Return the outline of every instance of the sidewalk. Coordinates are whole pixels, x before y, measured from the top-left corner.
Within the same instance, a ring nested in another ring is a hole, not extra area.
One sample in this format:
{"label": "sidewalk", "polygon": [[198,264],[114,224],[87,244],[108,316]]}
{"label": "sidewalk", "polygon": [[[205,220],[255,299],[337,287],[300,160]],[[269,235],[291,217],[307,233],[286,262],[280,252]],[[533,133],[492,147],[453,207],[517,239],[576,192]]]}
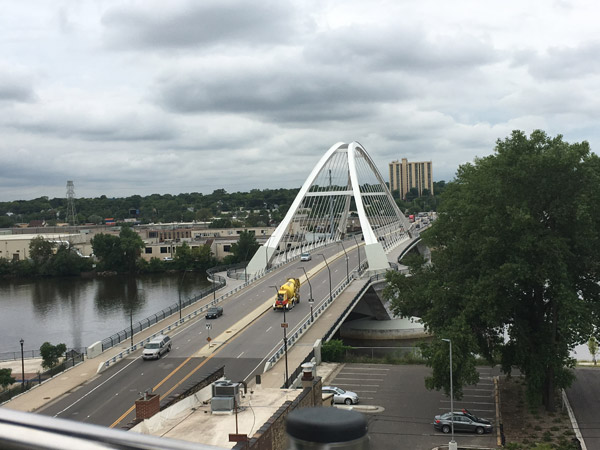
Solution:
{"label": "sidewalk", "polygon": [[[26,392],[13,398],[2,406],[11,409],[29,412],[33,412],[80,385],[90,380],[96,376],[100,365],[124,351],[130,347],[129,339],[107,350],[95,359],[87,359],[82,363],[59,374],[53,378],[42,383],[32,388]],[[138,343],[178,320],[177,314],[175,314],[134,335],[134,342]],[[21,380],[21,360],[15,361],[5,361],[0,364],[0,368],[9,367],[13,369],[12,376]],[[25,377],[29,379],[28,374],[37,374],[37,367],[41,367],[41,360],[37,359],[24,360],[26,365]],[[227,278],[227,285],[217,292],[217,297],[225,294],[242,285],[243,281]],[[213,301],[210,295],[182,310],[184,316],[191,313],[208,302]],[[180,326],[187,326],[195,319],[191,319]],[[218,274],[226,277],[226,272]]]}

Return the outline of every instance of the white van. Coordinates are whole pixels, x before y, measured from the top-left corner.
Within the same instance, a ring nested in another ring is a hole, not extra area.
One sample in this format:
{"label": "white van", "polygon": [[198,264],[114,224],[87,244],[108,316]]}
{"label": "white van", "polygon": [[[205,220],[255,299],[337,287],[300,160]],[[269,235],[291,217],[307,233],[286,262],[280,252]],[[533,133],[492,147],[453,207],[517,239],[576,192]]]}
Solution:
{"label": "white van", "polygon": [[144,360],[149,359],[158,359],[164,354],[171,350],[171,340],[169,336],[163,335],[158,335],[151,340],[145,344],[143,351],[142,356]]}

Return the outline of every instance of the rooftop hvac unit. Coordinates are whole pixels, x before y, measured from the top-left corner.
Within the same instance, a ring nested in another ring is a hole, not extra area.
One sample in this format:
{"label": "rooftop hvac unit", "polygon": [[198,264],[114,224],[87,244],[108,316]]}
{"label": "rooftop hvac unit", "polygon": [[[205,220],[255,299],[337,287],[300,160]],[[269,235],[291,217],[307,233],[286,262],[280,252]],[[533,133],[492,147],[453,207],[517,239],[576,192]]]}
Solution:
{"label": "rooftop hvac unit", "polygon": [[213,397],[211,400],[211,412],[228,412],[233,411],[234,407],[234,397],[232,396],[230,397]]}
{"label": "rooftop hvac unit", "polygon": [[240,383],[234,383],[228,380],[216,381],[218,382],[213,383],[212,388],[212,393],[213,397],[230,397],[239,396],[240,391],[239,389]]}

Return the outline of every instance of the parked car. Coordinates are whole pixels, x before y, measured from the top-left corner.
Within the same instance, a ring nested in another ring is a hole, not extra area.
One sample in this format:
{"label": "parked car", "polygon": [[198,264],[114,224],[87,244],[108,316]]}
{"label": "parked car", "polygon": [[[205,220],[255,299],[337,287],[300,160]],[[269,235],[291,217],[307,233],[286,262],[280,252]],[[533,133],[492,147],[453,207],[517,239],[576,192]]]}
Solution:
{"label": "parked car", "polygon": [[217,307],[211,307],[207,310],[206,317],[208,319],[215,319],[222,315],[223,315],[223,308],[219,306],[215,306]]}
{"label": "parked car", "polygon": [[312,259],[310,253],[306,252],[301,254],[300,259],[302,261],[310,261]]}
{"label": "parked car", "polygon": [[[478,434],[491,433],[493,428],[489,420],[479,418],[466,411],[460,412],[454,412],[454,431],[463,432],[475,432]],[[444,414],[435,416],[433,424],[434,428],[445,433],[449,433],[452,428],[452,422],[451,418],[452,414],[449,412]]]}
{"label": "parked car", "polygon": [[158,359],[164,354],[170,351],[172,345],[170,337],[165,335],[158,335],[145,344],[142,354],[143,360],[150,359]]}
{"label": "parked car", "polygon": [[357,394],[353,392],[344,390],[338,387],[330,386],[325,386],[321,389],[323,394],[333,394],[333,399],[334,403],[340,403],[348,405],[357,404],[359,403],[359,399]]}

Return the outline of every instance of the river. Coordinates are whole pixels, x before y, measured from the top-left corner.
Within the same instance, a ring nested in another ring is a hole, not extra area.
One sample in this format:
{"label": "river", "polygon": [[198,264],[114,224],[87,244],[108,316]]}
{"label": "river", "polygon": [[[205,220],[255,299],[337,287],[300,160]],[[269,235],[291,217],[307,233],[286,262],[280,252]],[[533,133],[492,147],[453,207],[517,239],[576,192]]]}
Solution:
{"label": "river", "polygon": [[60,278],[0,281],[0,353],[20,351],[20,339],[24,339],[24,350],[37,350],[46,341],[52,344],[65,343],[68,348],[86,347],[123,329],[129,327],[131,310],[134,323],[147,317],[179,301],[178,290],[181,284],[181,300],[191,297],[210,285],[203,273],[185,272],[185,277],[180,273],[157,274],[133,277],[127,276],[117,276],[97,278]]}

